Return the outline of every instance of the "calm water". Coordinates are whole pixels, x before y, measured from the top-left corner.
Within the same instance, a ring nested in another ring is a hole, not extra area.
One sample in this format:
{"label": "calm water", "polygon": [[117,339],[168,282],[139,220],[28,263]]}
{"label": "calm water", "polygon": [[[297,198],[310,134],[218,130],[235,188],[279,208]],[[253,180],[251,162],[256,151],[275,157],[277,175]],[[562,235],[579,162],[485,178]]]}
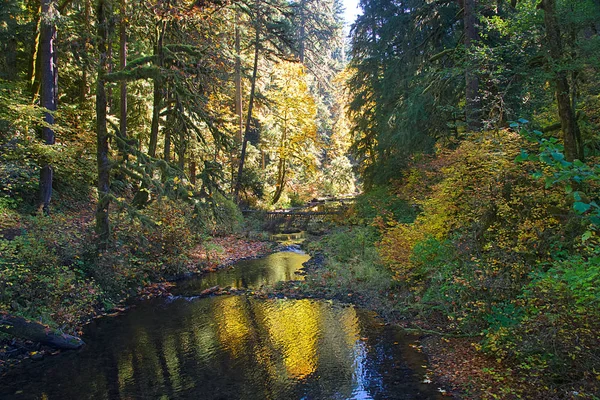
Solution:
{"label": "calm water", "polygon": [[246,288],[257,289],[263,285],[272,285],[280,281],[304,279],[301,275],[296,274],[302,267],[302,263],[306,262],[310,257],[299,250],[275,253],[263,258],[251,260],[241,261],[229,268],[224,270],[197,278],[190,279],[179,282],[177,288],[172,291],[176,294],[187,295],[191,296],[199,293],[204,289],[218,285],[223,288],[230,286],[233,288]]}
{"label": "calm water", "polygon": [[36,362],[27,362],[10,375],[0,379],[0,399],[324,399],[439,399],[435,386],[420,383],[424,376],[422,355],[409,347],[410,339],[398,330],[385,326],[370,313],[327,301],[303,300],[259,300],[244,296],[227,296],[198,299],[190,297],[209,286],[254,287],[284,279],[298,278],[294,274],[308,256],[291,252],[281,252],[262,259],[239,263],[231,270],[181,284],[177,291],[186,296],[142,302],[122,316],[101,319],[87,327],[84,338],[88,344],[82,350],[68,352]]}

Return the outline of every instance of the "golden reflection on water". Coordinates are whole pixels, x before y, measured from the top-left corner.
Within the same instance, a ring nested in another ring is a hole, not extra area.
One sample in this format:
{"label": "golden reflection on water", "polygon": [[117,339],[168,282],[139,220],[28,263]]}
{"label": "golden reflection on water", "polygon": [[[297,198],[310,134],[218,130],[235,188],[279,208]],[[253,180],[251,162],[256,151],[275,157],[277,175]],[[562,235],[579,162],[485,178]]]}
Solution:
{"label": "golden reflection on water", "polygon": [[317,337],[319,333],[319,307],[308,301],[297,301],[295,302],[277,302],[275,306],[270,309],[265,322],[270,339],[283,356],[283,363],[290,378],[302,379],[315,372],[317,364]]}
{"label": "golden reflection on water", "polygon": [[[178,354],[179,354],[174,335],[168,335],[163,342],[163,350],[164,358],[166,366],[166,370],[171,387],[177,388],[181,387],[182,382],[181,381],[180,366]],[[185,340],[187,335],[181,335],[177,338],[180,340]]]}
{"label": "golden reflection on water", "polygon": [[244,346],[251,331],[251,329],[243,302],[248,300],[241,296],[233,296],[224,299],[220,303],[220,307],[214,309],[214,318],[216,322],[217,337],[222,347],[224,347],[231,353],[233,357],[239,357],[244,350]]}
{"label": "golden reflection on water", "polygon": [[133,370],[133,362],[131,353],[127,352],[124,352],[119,359],[118,364],[119,373],[118,376],[118,382],[119,392],[123,393],[126,387],[127,383],[131,381],[134,375]]}
{"label": "golden reflection on water", "polygon": [[313,375],[320,375],[319,366],[323,356],[337,361],[338,374],[352,375],[354,346],[361,333],[355,308],[349,307],[332,307],[329,303],[306,300],[289,301],[285,300],[261,301],[242,296],[228,296],[203,301],[198,304],[190,304],[182,322],[178,326],[186,326],[186,330],[169,330],[136,328],[133,350],[118,353],[118,389],[123,399],[130,398],[126,394],[160,385],[164,387],[171,393],[191,388],[197,384],[193,371],[182,367],[182,362],[190,356],[209,369],[211,363],[223,363],[223,357],[229,360],[244,360],[248,367],[257,366],[270,377],[266,380],[282,387],[305,379]]}
{"label": "golden reflection on water", "polygon": [[189,295],[200,292],[205,289],[217,285],[222,287],[245,288],[258,288],[263,285],[272,285],[280,281],[297,280],[303,280],[304,276],[295,274],[301,268],[303,263],[309,259],[309,255],[290,252],[280,252],[265,257],[261,259],[241,261],[235,264],[233,268],[206,275],[198,279],[193,279],[186,282],[181,282],[177,285],[182,291],[182,293]]}

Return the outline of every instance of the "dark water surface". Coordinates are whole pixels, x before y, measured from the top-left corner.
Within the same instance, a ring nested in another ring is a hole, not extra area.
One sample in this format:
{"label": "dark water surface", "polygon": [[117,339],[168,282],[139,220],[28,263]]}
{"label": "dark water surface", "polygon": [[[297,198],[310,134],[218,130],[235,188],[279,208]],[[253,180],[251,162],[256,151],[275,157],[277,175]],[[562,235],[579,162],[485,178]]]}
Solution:
{"label": "dark water surface", "polygon": [[101,319],[87,327],[84,339],[88,344],[80,350],[68,352],[36,362],[28,361],[0,380],[0,399],[7,399],[305,399],[439,399],[436,387],[424,384],[423,356],[410,347],[411,339],[398,330],[384,325],[369,312],[327,301],[307,300],[260,300],[244,296],[226,296],[198,299],[189,297],[210,286],[254,287],[293,277],[307,256],[291,252],[281,252],[262,259],[239,263],[231,270],[180,284],[179,292],[187,297],[146,301],[121,316]]}

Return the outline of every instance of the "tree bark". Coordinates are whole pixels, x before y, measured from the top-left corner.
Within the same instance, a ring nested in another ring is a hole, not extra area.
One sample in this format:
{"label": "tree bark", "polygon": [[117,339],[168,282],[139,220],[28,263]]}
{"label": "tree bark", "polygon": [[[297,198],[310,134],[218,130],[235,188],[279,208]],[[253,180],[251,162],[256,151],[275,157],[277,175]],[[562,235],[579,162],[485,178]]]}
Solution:
{"label": "tree bark", "polygon": [[[479,79],[476,72],[477,67],[467,60],[465,71],[465,97],[466,101],[465,112],[468,130],[473,131],[477,131],[481,129],[481,102],[479,90]],[[477,26],[476,7],[476,0],[464,0],[464,9],[463,14],[465,39],[464,40],[467,57],[469,59],[474,44],[479,38]]]}
{"label": "tree bark", "polygon": [[237,117],[238,131],[238,138],[240,144],[243,137],[243,115],[242,92],[241,62],[241,45],[240,30],[239,26],[240,22],[240,18],[239,11],[236,11],[235,30],[235,50],[236,54],[235,67],[235,112]]}
{"label": "tree bark", "polygon": [[306,26],[305,28],[306,23],[306,19],[305,12],[306,14],[305,4],[306,0],[301,0],[300,5],[300,15],[299,48],[299,59],[300,63],[305,64],[305,56]]}
{"label": "tree bark", "polygon": [[[278,202],[282,194],[285,187],[286,180],[287,164],[287,159],[285,155],[280,155],[280,159],[278,165],[278,178],[276,184],[276,189],[271,203],[274,204]],[[284,115],[283,122],[283,129],[281,141],[281,148],[285,148],[288,144],[287,142],[287,138],[288,116],[286,111]]]}
{"label": "tree bark", "polygon": [[184,171],[185,161],[185,153],[187,148],[186,131],[185,129],[181,129],[179,135],[178,157],[178,165],[181,171]]}
{"label": "tree bark", "polygon": [[104,78],[108,70],[108,15],[111,13],[110,0],[98,0],[97,15],[97,39],[99,55],[98,72],[96,96],[97,140],[98,193],[98,201],[96,213],[96,232],[98,236],[98,249],[105,250],[108,245],[110,234],[109,209],[110,203],[110,170],[108,136],[107,125],[107,102]]}
{"label": "tree bark", "polygon": [[[81,105],[85,104],[87,97],[89,93],[88,80],[87,68],[89,63],[85,60],[82,70],[80,89],[79,96],[79,101]],[[84,48],[88,49],[90,35],[88,30],[91,24],[90,22],[91,14],[91,7],[90,0],[84,0],[84,15],[86,36]]]}
{"label": "tree bark", "polygon": [[5,68],[5,76],[7,80],[12,81],[16,79],[18,70],[17,59],[17,41],[15,37],[8,39],[4,47],[4,52]]}
{"label": "tree bark", "polygon": [[25,319],[21,317],[11,315],[4,312],[0,312],[0,331],[21,338],[50,345],[57,348],[64,349],[77,349],[85,344],[81,338],[55,331],[45,325]]}
{"label": "tree bark", "polygon": [[196,184],[196,167],[197,169],[196,163],[195,161],[191,161],[190,160],[189,165],[190,182],[194,187]]}
{"label": "tree bark", "polygon": [[234,192],[234,199],[236,203],[239,203],[239,194],[241,187],[242,177],[250,129],[255,94],[258,69],[258,63],[260,44],[260,15],[259,4],[258,0],[256,4],[257,10],[257,15],[255,29],[255,49],[253,66],[253,70],[250,95],[245,130],[243,138],[237,177]]}
{"label": "tree bark", "polygon": [[[120,32],[119,61],[119,66],[121,70],[124,70],[127,64],[127,0],[121,0],[120,5],[120,24],[119,28]],[[120,134],[123,139],[127,138],[127,80],[122,80],[120,84]],[[127,152],[125,150],[123,154],[124,159],[127,159]]]}
{"label": "tree bark", "polygon": [[278,169],[278,180],[276,185],[276,189],[271,203],[274,204],[278,202],[282,194],[285,187],[286,176],[287,170],[287,164],[286,159],[282,158],[279,162]]}
{"label": "tree bark", "polygon": [[[152,158],[156,157],[156,153],[158,138],[160,113],[162,102],[162,79],[159,77],[154,78],[153,105],[153,109],[149,147],[148,153]],[[157,41],[154,49],[154,53],[156,56],[156,65],[160,68],[162,68],[163,62],[163,39],[166,26],[166,22],[161,20],[157,26]]]}
{"label": "tree bark", "polygon": [[[41,88],[41,92],[40,105],[50,111],[44,113],[44,121],[50,125],[54,124],[54,117],[51,112],[56,111],[57,86],[56,51],[55,47],[56,33],[56,28],[53,21],[55,14],[51,0],[41,0],[41,7],[42,13],[40,29]],[[55,134],[51,127],[45,127],[41,130],[45,144],[54,144],[55,140]]]}
{"label": "tree bark", "polygon": [[571,92],[566,70],[564,70],[560,64],[563,59],[563,52],[559,22],[556,13],[556,5],[555,0],[542,0],[541,7],[544,11],[544,20],[547,40],[547,44],[552,64],[556,70],[554,75],[556,90],[556,96],[560,121],[562,130],[565,155],[566,160],[571,161],[575,159],[584,160],[583,147],[580,141],[580,134],[575,112],[571,96]]}
{"label": "tree bark", "polygon": [[163,156],[164,161],[168,162],[170,161],[171,145],[171,130],[169,129],[165,129]]}
{"label": "tree bark", "polygon": [[164,130],[164,142],[163,157],[164,161],[168,162],[170,161],[171,147],[171,135],[173,123],[173,115],[174,109],[173,102],[174,100],[171,96],[171,90],[167,89],[167,107],[168,107],[166,127]]}
{"label": "tree bark", "polygon": [[[108,26],[107,43],[107,73],[110,74],[114,71],[113,42],[113,37],[112,32],[113,32],[112,21],[108,20],[107,22]],[[113,85],[105,86],[107,102],[107,109],[108,114],[115,114],[114,110],[113,93]]]}
{"label": "tree bark", "polygon": [[38,15],[34,40],[28,74],[28,78],[29,88],[31,92],[31,98],[35,101],[39,93],[39,89],[40,85],[39,80],[39,71],[41,66],[40,57],[41,28],[42,20],[42,6],[40,1],[40,6],[38,11]]}
{"label": "tree bark", "polygon": [[235,138],[235,146],[232,147],[231,158],[231,193],[234,194],[236,178],[236,167],[239,163],[238,154],[238,146],[242,144],[244,131],[243,118],[242,87],[241,54],[240,14],[239,10],[236,10],[235,21],[235,59],[234,76],[235,90],[234,109],[236,117],[237,131]]}
{"label": "tree bark", "polygon": [[[41,0],[40,44],[40,76],[41,88],[40,105],[48,111],[44,111],[44,120],[47,125],[42,127],[42,137],[46,145],[53,145],[55,142],[55,133],[51,126],[54,125],[54,117],[53,113],[57,108],[57,92],[58,82],[56,45],[56,28],[53,20],[56,14],[51,0]],[[42,167],[40,174],[40,201],[42,210],[45,214],[49,214],[49,208],[52,192],[53,171],[51,164],[47,163]]]}

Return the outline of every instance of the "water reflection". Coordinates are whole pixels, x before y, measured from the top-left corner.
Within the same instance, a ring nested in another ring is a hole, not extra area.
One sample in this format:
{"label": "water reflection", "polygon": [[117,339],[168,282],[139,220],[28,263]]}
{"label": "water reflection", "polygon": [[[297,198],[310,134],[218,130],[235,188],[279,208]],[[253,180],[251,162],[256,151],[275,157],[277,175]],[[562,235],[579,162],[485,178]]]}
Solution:
{"label": "water reflection", "polygon": [[198,293],[207,288],[214,286],[238,288],[258,288],[263,285],[272,285],[280,281],[295,280],[302,280],[304,276],[296,274],[302,267],[302,263],[308,260],[309,256],[303,253],[291,251],[286,251],[273,254],[260,259],[242,261],[235,264],[232,268],[209,274],[180,282],[175,292],[179,294],[191,296]]}
{"label": "water reflection", "polygon": [[[224,296],[188,301],[182,298],[169,302],[161,299],[145,302],[123,316],[102,319],[88,327],[85,337],[88,345],[78,352],[68,352],[60,356],[26,364],[0,380],[0,398],[7,399],[313,399],[421,399],[439,398],[432,387],[421,384],[423,358],[409,349],[406,338],[397,330],[384,326],[370,314],[351,307],[324,301],[302,300],[260,300],[245,296]],[[285,271],[272,271],[263,260],[237,266],[233,278],[256,284],[291,274],[298,269],[301,262],[294,253],[285,253],[269,259]],[[198,282],[185,288],[195,293],[203,287],[221,283]]]}

